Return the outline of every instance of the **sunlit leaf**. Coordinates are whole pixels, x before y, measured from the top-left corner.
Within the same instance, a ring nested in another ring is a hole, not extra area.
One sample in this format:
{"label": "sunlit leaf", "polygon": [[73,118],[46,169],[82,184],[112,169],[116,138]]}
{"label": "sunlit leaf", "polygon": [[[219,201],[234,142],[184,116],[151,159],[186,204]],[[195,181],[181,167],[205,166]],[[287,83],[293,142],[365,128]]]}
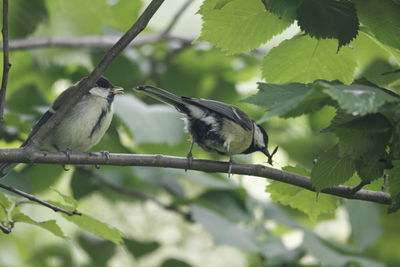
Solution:
{"label": "sunlit leaf", "polygon": [[18,211],[13,212],[12,219],[15,223],[17,222],[21,222],[26,223],[40,227],[50,232],[56,236],[63,238],[65,238],[66,237],[61,229],[55,220],[41,221],[36,221],[32,219],[32,218],[18,210]]}
{"label": "sunlit leaf", "polygon": [[295,82],[308,83],[313,82],[318,79],[331,81],[338,80],[344,83],[352,83],[355,71],[357,65],[354,58],[354,54],[351,49],[344,47],[337,52],[337,45],[335,41],[327,39],[320,40],[307,36],[298,36],[288,40],[284,41],[278,46],[272,49],[269,54],[265,57],[263,64],[263,77],[270,83],[278,83],[278,84]]}
{"label": "sunlit leaf", "polygon": [[[296,186],[291,185],[276,181],[273,181],[267,186],[266,191],[270,193],[272,200],[299,210],[305,213],[309,216],[311,220],[315,221],[321,214],[328,214],[333,215],[338,206],[339,202],[337,197],[325,194],[318,195],[314,192],[309,191]],[[309,172],[299,166],[295,167],[289,167],[291,166],[283,168],[283,170],[302,175],[309,176]]]}
{"label": "sunlit leaf", "polygon": [[266,11],[261,1],[255,0],[235,0],[226,4],[220,9],[209,10],[203,14],[203,26],[201,35],[199,39],[203,41],[208,41],[230,54],[238,53],[244,51],[255,48],[266,42],[289,26],[290,23],[280,19],[276,15]]}
{"label": "sunlit leaf", "polygon": [[111,241],[116,244],[122,243],[122,233],[118,230],[105,223],[102,222],[88,215],[84,214],[80,216],[78,215],[71,216],[63,215],[64,218],[73,223],[83,230],[85,230],[105,239]]}

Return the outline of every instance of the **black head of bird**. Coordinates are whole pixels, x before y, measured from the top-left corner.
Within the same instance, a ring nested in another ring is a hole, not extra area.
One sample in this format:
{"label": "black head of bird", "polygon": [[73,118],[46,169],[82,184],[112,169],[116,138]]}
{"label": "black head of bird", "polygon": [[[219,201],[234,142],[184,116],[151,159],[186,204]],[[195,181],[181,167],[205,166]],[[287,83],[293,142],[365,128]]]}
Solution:
{"label": "black head of bird", "polygon": [[[122,93],[122,88],[115,86],[105,77],[100,77],[93,87],[84,95],[72,109],[67,112],[59,124],[49,135],[43,142],[39,149],[49,151],[67,151],[82,152],[88,150],[99,142],[109,127],[113,116],[113,101],[116,94]],[[75,92],[75,87],[79,82],[62,92],[55,100],[52,105],[41,117],[33,127],[28,138],[20,147],[24,147],[32,136],[36,133]],[[11,168],[17,164],[9,163],[4,163],[0,165],[0,177],[5,176]]]}
{"label": "black head of bird", "polygon": [[135,89],[143,92],[152,97],[173,106],[180,112],[186,115],[185,121],[186,123],[186,128],[192,137],[192,142],[190,150],[187,157],[191,160],[193,143],[197,143],[200,147],[207,151],[229,156],[232,163],[232,155],[239,154],[246,154],[258,151],[263,152],[268,158],[268,163],[272,165],[272,158],[277,150],[277,146],[271,154],[268,150],[268,136],[265,130],[259,125],[249,118],[247,114],[238,108],[231,105],[216,101],[198,98],[192,98],[181,96],[177,96],[169,92],[159,88],[151,86],[140,86]]}

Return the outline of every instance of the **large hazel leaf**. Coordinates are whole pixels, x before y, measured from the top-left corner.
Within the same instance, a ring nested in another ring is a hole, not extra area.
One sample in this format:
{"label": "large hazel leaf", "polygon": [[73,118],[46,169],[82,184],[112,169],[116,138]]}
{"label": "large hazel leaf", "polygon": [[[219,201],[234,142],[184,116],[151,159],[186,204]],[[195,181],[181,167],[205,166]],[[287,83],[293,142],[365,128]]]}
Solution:
{"label": "large hazel leaf", "polygon": [[302,36],[297,36],[289,40],[284,41],[277,47],[273,48],[265,58],[263,64],[263,76],[267,82],[280,84],[294,82],[309,83],[319,79],[330,81],[338,80],[346,84],[350,83],[354,80],[354,75],[357,64],[355,60],[353,51],[347,47],[343,47],[340,51],[337,52],[337,45],[334,39],[324,39],[318,40],[308,36],[304,35]]}
{"label": "large hazel leaf", "polygon": [[260,119],[260,122],[265,121],[274,116],[289,117],[293,117],[308,113],[313,112],[321,108],[329,102],[329,97],[322,93],[321,86],[310,84],[292,83],[279,85],[279,84],[258,83],[258,87],[259,91],[254,95],[244,100],[246,102],[258,105],[267,108],[269,112]]}
{"label": "large hazel leaf", "polygon": [[297,9],[297,18],[299,27],[308,34],[318,39],[330,38],[334,38],[338,40],[339,48],[347,44],[358,35],[359,24],[356,11],[354,4],[348,1],[326,0],[308,0],[302,2],[300,6]]}
{"label": "large hazel leaf", "polygon": [[353,160],[348,156],[340,156],[338,146],[335,146],[322,154],[313,168],[311,174],[311,181],[316,190],[320,191],[321,190],[328,187],[338,185],[346,181],[351,178],[355,171],[355,165]]}
{"label": "large hazel leaf", "polygon": [[234,0],[224,5],[219,9],[207,9],[203,8],[203,25],[201,35],[199,40],[204,41],[209,41],[229,54],[233,54],[256,48],[262,44],[267,42],[275,35],[280,33],[292,23],[280,19],[274,14],[267,12],[265,8],[260,0]]}
{"label": "large hazel leaf", "polygon": [[341,85],[322,83],[321,81],[321,85],[327,87],[324,90],[325,93],[338,102],[339,106],[348,113],[352,114],[354,116],[361,116],[365,115],[369,113],[376,113],[381,106],[386,103],[395,102],[400,102],[400,97],[392,92],[388,90],[381,89],[381,88],[364,85],[355,84],[351,85]]}
{"label": "large hazel leaf", "polygon": [[[291,185],[276,181],[272,181],[267,187],[266,191],[271,194],[271,199],[280,203],[291,207],[299,210],[305,213],[309,216],[311,220],[315,221],[321,214],[328,214],[333,215],[335,211],[338,206],[338,198],[334,196],[323,194],[316,197],[316,193]],[[309,176],[309,172],[299,166],[295,167],[290,166],[283,168],[283,170],[302,175]]]}

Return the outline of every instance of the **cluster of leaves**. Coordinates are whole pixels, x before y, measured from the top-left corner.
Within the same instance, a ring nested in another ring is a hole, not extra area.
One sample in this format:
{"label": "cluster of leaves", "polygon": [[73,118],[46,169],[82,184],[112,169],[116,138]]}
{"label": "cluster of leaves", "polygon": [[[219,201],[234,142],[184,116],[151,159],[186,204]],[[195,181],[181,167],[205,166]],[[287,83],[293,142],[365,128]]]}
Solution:
{"label": "cluster of leaves", "polygon": [[[355,175],[367,183],[383,176],[385,169],[394,169],[389,171],[391,184],[390,191],[394,201],[389,210],[394,211],[400,208],[399,179],[396,163],[398,159],[398,117],[397,112],[399,96],[391,90],[399,89],[398,75],[395,74],[396,65],[400,60],[400,44],[398,39],[400,22],[398,14],[400,6],[396,1],[386,1],[382,4],[375,1],[298,0],[294,1],[259,1],[225,0],[206,0],[199,12],[203,17],[204,22],[200,40],[208,40],[228,54],[233,54],[256,48],[284,30],[296,21],[303,33],[281,43],[266,54],[262,65],[263,76],[269,83],[259,83],[259,92],[245,101],[268,109],[268,113],[261,118],[262,122],[276,116],[287,118],[313,113],[327,105],[336,107],[336,115],[329,126],[322,132],[335,134],[339,141],[336,145],[318,156],[318,160],[311,172],[312,183],[317,190],[344,183]],[[376,12],[386,15],[382,21],[375,16]],[[289,204],[298,205],[299,201],[291,200]],[[335,49],[335,43],[337,38],[340,50]]]}

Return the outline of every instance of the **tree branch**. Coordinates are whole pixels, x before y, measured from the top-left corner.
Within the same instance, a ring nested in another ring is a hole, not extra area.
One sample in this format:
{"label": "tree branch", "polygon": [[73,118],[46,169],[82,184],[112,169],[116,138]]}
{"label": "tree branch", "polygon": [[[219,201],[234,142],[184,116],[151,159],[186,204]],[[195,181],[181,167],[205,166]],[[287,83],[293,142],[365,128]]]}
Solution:
{"label": "tree branch", "polygon": [[150,201],[162,208],[176,213],[182,216],[189,221],[192,221],[190,213],[186,213],[171,205],[166,204],[162,202],[156,198],[150,195],[144,193],[137,190],[116,184],[109,181],[100,175],[94,172],[82,167],[78,167],[80,171],[85,173],[92,179],[114,191],[126,195],[145,201]]}
{"label": "tree branch", "polygon": [[163,36],[167,36],[175,26],[188,7],[193,3],[193,0],[186,0],[183,4],[178,10],[170,22],[162,33],[161,35]]}
{"label": "tree branch", "polygon": [[2,46],[3,52],[3,70],[1,86],[0,93],[0,125],[2,125],[4,121],[4,114],[5,102],[8,79],[9,68],[10,69],[11,68],[11,64],[9,62],[9,57],[8,24],[8,0],[3,0],[3,20],[2,24],[3,48]]}
{"label": "tree branch", "polygon": [[68,111],[73,108],[76,104],[105,71],[113,61],[132,41],[139,33],[143,31],[152,17],[164,1],[165,0],[152,0],[148,6],[134,24],[113,46],[105,55],[100,62],[86,79],[82,80],[75,88],[75,93],[71,95],[67,102],[59,108],[55,114],[29,139],[26,145],[26,150],[30,150],[39,147],[42,142],[55,127],[57,126]]}
{"label": "tree branch", "polygon": [[25,192],[12,187],[7,185],[3,184],[0,183],[0,187],[6,190],[14,193],[30,200],[38,203],[42,205],[51,209],[56,212],[61,212],[66,214],[70,216],[77,215],[82,215],[80,212],[67,210],[59,207],[50,203],[37,198],[34,196]]}
{"label": "tree branch", "polygon": [[[107,158],[101,153],[70,153],[70,161],[64,153],[55,152],[33,151],[26,151],[23,149],[0,149],[0,162],[42,163],[61,164],[100,165],[129,166],[147,166],[169,168],[188,169],[187,158],[159,155],[121,154],[111,153]],[[245,175],[267,178],[293,185],[315,192],[309,178],[301,175],[275,169],[261,165],[249,164],[233,164],[231,173]],[[339,196],[344,198],[361,200],[390,205],[392,200],[388,193],[366,190],[360,190],[354,193],[353,187],[347,186],[335,186],[320,191],[323,193]],[[193,159],[190,169],[207,172],[211,172],[228,173],[229,163],[209,160]]]}
{"label": "tree branch", "polygon": [[[11,40],[9,42],[9,51],[19,50],[36,49],[55,47],[74,48],[84,48],[107,49],[111,48],[120,38],[121,36],[94,35],[92,36],[70,36],[48,37],[31,38]],[[163,41],[178,41],[184,43],[190,43],[196,38],[194,37],[167,34],[169,35],[163,35],[163,33],[155,33],[153,34],[149,34],[136,38],[134,42],[129,43],[128,47],[137,47]],[[0,42],[0,48],[4,47]]]}

